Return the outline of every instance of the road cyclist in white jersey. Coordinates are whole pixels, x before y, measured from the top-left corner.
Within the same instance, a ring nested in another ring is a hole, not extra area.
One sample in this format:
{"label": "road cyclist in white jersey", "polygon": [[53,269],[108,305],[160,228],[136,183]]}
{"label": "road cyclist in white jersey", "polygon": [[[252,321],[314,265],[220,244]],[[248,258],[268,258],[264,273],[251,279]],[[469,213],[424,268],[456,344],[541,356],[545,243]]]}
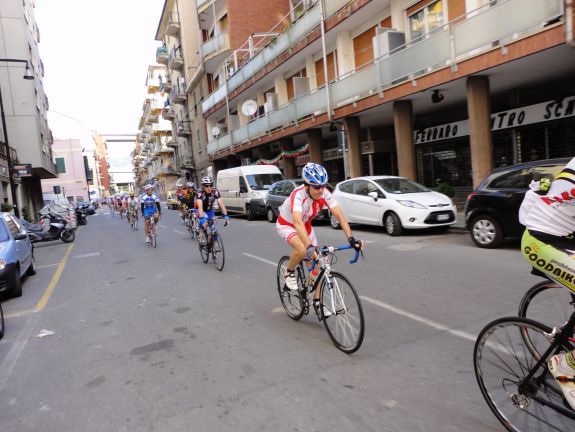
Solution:
{"label": "road cyclist in white jersey", "polygon": [[[519,220],[526,228],[522,240],[521,247],[524,258],[529,261],[535,270],[575,292],[575,159],[574,157],[551,183],[547,178],[532,182],[529,190],[526,194],[519,211]],[[552,356],[548,363],[549,370],[561,388],[566,399],[572,408],[575,409],[575,350]]]}
{"label": "road cyclist in white jersey", "polygon": [[139,202],[138,198],[135,197],[135,193],[134,192],[130,192],[130,196],[127,201],[128,211],[128,222],[131,224],[133,221],[133,219],[138,217],[138,212]]}
{"label": "road cyclist in white jersey", "polygon": [[157,195],[153,190],[153,186],[150,184],[145,185],[145,192],[141,195],[140,200],[141,211],[144,217],[145,224],[144,226],[144,230],[146,237],[146,243],[150,243],[151,239],[150,236],[150,219],[154,217],[154,223],[157,224],[161,214],[161,210],[160,201]]}
{"label": "road cyclist in white jersey", "polygon": [[[350,245],[359,251],[363,249],[363,242],[354,238],[350,227],[341,209],[333,196],[326,187],[328,180],[328,174],[323,166],[313,163],[307,163],[302,170],[302,177],[304,184],[294,189],[290,195],[279,208],[279,213],[276,225],[276,230],[280,237],[286,241],[292,249],[285,276],[286,287],[290,290],[297,291],[298,285],[295,270],[304,257],[311,259],[317,258],[318,246],[316,235],[311,223],[325,206],[338,221]],[[317,312],[320,302],[320,290],[315,291],[313,305]]]}

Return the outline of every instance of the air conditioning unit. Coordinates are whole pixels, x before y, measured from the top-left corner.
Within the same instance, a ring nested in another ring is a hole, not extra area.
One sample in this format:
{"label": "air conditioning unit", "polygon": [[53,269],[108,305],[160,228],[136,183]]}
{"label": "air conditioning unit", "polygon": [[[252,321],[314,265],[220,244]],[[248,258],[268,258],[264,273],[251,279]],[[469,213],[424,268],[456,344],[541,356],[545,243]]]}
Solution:
{"label": "air conditioning unit", "polygon": [[293,79],[294,93],[294,97],[297,97],[307,93],[310,91],[310,79],[306,77],[294,77]]}
{"label": "air conditioning unit", "polygon": [[264,104],[265,110],[266,113],[273,110],[277,109],[279,105],[278,100],[278,94],[276,93],[266,93],[266,103]]}
{"label": "air conditioning unit", "polygon": [[392,54],[405,47],[405,33],[392,29],[380,27],[376,27],[376,35],[373,39],[374,58],[378,58],[386,54]]}

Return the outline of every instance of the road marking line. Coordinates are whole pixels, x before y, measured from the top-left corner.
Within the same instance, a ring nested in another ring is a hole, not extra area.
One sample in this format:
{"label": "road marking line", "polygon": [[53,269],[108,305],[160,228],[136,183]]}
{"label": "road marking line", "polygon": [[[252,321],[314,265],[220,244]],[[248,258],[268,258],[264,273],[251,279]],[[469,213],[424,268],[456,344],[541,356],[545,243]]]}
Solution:
{"label": "road marking line", "polygon": [[244,251],[243,255],[247,256],[252,258],[263,262],[271,265],[275,267],[276,265],[277,267],[277,262],[275,262],[259,257],[255,255],[249,254],[251,253],[245,253]]}
{"label": "road marking line", "polygon": [[50,264],[41,266],[37,266],[37,269],[41,269],[50,267],[57,266],[60,264],[58,263],[53,263],[55,264]]}
{"label": "road marking line", "polygon": [[375,299],[365,296],[360,296],[361,299],[387,310],[419,322],[435,329],[447,332],[458,337],[475,342],[477,337],[471,334],[461,331],[452,329],[439,323],[420,316]]}
{"label": "road marking line", "polygon": [[8,314],[4,314],[4,316],[5,318],[9,318],[18,317],[30,314],[35,312],[36,311],[32,309],[28,309],[28,310],[19,311],[15,312],[12,312]]}
{"label": "road marking line", "polygon": [[[360,298],[370,303],[390,311],[407,318],[411,319],[438,330],[444,331],[458,337],[475,342],[477,337],[469,333],[452,329],[444,325],[439,323],[401,309],[391,305],[366,296],[360,296]],[[277,263],[271,261],[245,252],[242,254],[271,265],[277,266]]]}
{"label": "road marking line", "polygon": [[167,229],[167,226],[161,225],[160,223],[159,227],[165,229]]}
{"label": "road marking line", "polygon": [[41,298],[38,303],[34,309],[36,311],[41,311],[46,305],[50,297],[56,286],[59,281],[64,269],[68,258],[74,246],[73,243],[69,245],[68,249],[59,264],[49,284]]}
{"label": "road marking line", "polygon": [[72,258],[79,259],[91,257],[98,256],[102,253],[98,252],[94,252],[90,253],[86,253],[77,255]]}
{"label": "road marking line", "polygon": [[176,230],[174,229],[173,231],[181,235],[185,235],[185,233],[181,232],[182,231]]}

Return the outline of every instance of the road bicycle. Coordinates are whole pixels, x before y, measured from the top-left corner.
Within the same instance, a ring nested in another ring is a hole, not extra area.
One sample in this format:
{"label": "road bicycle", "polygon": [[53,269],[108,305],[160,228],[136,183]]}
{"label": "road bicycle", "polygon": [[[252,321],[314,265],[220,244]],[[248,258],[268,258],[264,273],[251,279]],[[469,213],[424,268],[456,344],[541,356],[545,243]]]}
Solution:
{"label": "road bicycle", "polygon": [[[349,280],[341,274],[333,271],[333,267],[337,260],[335,252],[354,248],[348,244],[344,246],[327,246],[320,248],[317,259],[312,260],[312,264],[308,271],[312,272],[317,264],[320,270],[313,284],[308,283],[308,279],[302,263],[297,266],[296,273],[299,289],[297,292],[290,290],[286,287],[285,280],[289,257],[285,256],[280,259],[277,268],[277,286],[281,302],[286,312],[290,318],[297,321],[308,314],[316,289],[320,290],[320,304],[316,312],[319,320],[322,321],[331,340],[337,348],[346,353],[351,354],[359,349],[363,341],[365,329],[365,323],[362,305],[359,296]],[[350,264],[357,262],[360,252],[356,251],[354,259],[350,260]]]}
{"label": "road bicycle", "polygon": [[189,209],[186,216],[185,223],[186,227],[191,238],[192,239],[197,239],[198,237],[199,230],[198,229],[198,220],[196,215],[193,209]]}
{"label": "road bicycle", "polygon": [[138,214],[137,210],[130,210],[128,214],[128,218],[130,223],[131,228],[136,231],[138,230],[138,223],[139,217],[138,219]]}
{"label": "road bicycle", "polygon": [[[561,390],[547,367],[547,362],[552,355],[573,350],[575,346],[574,330],[575,326],[575,308],[573,308],[573,298],[568,289],[554,281],[548,280],[537,284],[527,291],[520,304],[518,317],[500,318],[487,325],[479,334],[474,348],[474,363],[475,373],[481,392],[488,405],[499,421],[510,431],[575,431],[575,412],[568,404],[564,398]],[[554,322],[564,323],[556,327],[546,324]],[[530,317],[540,317],[544,322],[536,321]],[[570,304],[571,311],[564,317],[568,309]]]}
{"label": "road bicycle", "polygon": [[0,338],[1,340],[4,335],[4,331],[5,332],[3,311],[1,303],[0,304]]}
{"label": "road bicycle", "polygon": [[217,270],[222,271],[225,263],[225,255],[223,241],[220,233],[218,232],[215,218],[209,218],[204,228],[200,227],[200,232],[198,237],[200,254],[203,262],[207,264],[211,256]]}
{"label": "road bicycle", "polygon": [[157,224],[155,221],[154,216],[150,217],[149,227],[150,245],[154,248],[156,248],[157,244]]}

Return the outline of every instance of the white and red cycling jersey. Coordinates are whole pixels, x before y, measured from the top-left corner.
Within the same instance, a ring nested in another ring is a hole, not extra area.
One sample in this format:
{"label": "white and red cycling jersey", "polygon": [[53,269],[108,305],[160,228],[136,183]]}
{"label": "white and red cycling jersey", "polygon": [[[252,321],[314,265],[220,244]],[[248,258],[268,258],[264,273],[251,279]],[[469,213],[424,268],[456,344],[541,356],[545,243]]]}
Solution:
{"label": "white and red cycling jersey", "polygon": [[323,192],[321,198],[317,200],[313,200],[308,194],[305,189],[305,185],[301,185],[293,190],[289,198],[285,200],[283,204],[279,207],[278,224],[294,227],[293,211],[302,212],[302,219],[309,234],[311,227],[311,222],[321,211],[325,207],[332,209],[337,206],[337,202],[331,193],[327,188],[323,188]]}

